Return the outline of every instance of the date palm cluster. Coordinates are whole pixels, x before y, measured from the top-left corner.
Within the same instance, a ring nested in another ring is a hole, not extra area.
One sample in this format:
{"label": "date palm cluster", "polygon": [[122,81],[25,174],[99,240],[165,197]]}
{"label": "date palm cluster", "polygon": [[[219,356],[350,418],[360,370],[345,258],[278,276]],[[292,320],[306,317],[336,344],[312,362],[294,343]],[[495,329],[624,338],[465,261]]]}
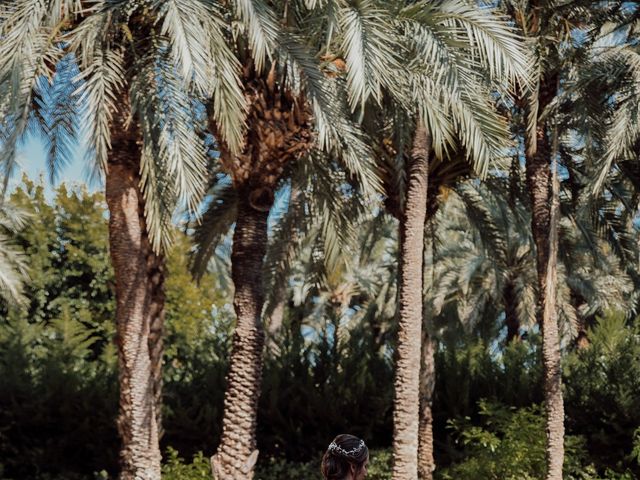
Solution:
{"label": "date palm cluster", "polygon": [[[287,296],[306,296],[304,285],[325,285],[316,310],[324,316],[323,304],[347,308],[354,297],[364,295],[379,306],[361,316],[392,308],[397,314],[393,479],[432,479],[434,469],[431,412],[434,368],[433,345],[443,327],[433,322],[441,310],[454,303],[463,324],[472,329],[486,311],[503,311],[509,341],[519,341],[522,325],[538,325],[542,333],[547,432],[547,480],[562,479],[564,421],[560,367],[562,345],[581,336],[596,313],[611,307],[634,309],[633,286],[638,280],[634,219],[640,185],[638,166],[640,62],[637,50],[638,11],[623,3],[576,1],[473,2],[465,0],[4,0],[0,5],[0,162],[6,186],[17,166],[17,147],[26,135],[35,133],[45,140],[51,180],[63,175],[78,142],[84,147],[88,169],[103,182],[109,211],[109,245],[116,278],[116,318],[120,389],[118,426],[121,442],[121,479],[160,479],[165,254],[177,222],[188,220],[193,236],[192,266],[196,278],[209,268],[232,226],[231,266],[236,323],[225,397],[221,440],[211,464],[216,479],[251,479],[259,453],[255,439],[264,347],[277,349],[281,307]],[[5,204],[0,212],[0,289],[6,301],[19,301],[24,263],[7,238],[25,220]],[[397,231],[398,247],[387,251],[376,243],[382,231]],[[304,258],[303,281],[292,281],[295,258]],[[335,349],[341,341],[340,319],[334,319]],[[376,247],[386,251],[384,266],[371,255]],[[278,199],[284,199],[284,213],[275,211]]]}

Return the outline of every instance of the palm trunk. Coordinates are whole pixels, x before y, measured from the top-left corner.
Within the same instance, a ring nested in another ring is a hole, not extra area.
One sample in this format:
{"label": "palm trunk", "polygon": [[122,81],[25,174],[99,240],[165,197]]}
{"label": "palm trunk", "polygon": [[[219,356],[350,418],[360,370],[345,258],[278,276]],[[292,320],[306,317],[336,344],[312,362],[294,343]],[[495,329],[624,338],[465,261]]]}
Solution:
{"label": "palm trunk", "polygon": [[264,301],[262,278],[263,263],[267,242],[267,222],[268,212],[255,210],[250,204],[246,190],[241,195],[233,241],[232,260],[232,278],[235,286],[234,303],[237,318],[224,403],[223,430],[221,442],[216,453],[211,460],[215,480],[253,479],[253,469],[257,456],[255,436],[256,432],[258,404],[262,371],[262,357],[264,342],[264,332],[261,320],[261,313]]}
{"label": "palm trunk", "polygon": [[151,253],[149,255],[147,264],[149,281],[151,290],[150,307],[149,313],[151,318],[150,326],[149,347],[154,385],[154,392],[156,419],[159,440],[163,438],[164,430],[162,424],[162,409],[163,405],[162,394],[163,383],[162,374],[163,355],[164,351],[163,346],[165,311],[165,295],[164,290],[165,268],[164,256]]}
{"label": "palm trunk", "polygon": [[[287,304],[287,282],[277,276],[271,288],[275,289],[275,306],[268,317],[267,326],[267,348],[269,352],[279,353],[278,338],[281,332],[284,320],[285,311]],[[300,203],[300,189],[294,184],[292,184],[289,195],[288,210],[296,209]],[[289,245],[294,245],[299,241],[297,232],[294,225],[289,232]],[[285,255],[292,255],[292,251],[289,249]]]}
{"label": "palm trunk", "polygon": [[272,288],[277,289],[276,296],[276,304],[268,318],[267,337],[267,351],[276,353],[279,352],[278,339],[284,322],[284,318],[286,303],[285,295],[286,293],[286,287],[281,285],[277,286],[275,284]]}
{"label": "palm trunk", "polygon": [[[543,338],[543,356],[547,443],[546,448],[547,469],[546,480],[562,480],[562,474],[564,454],[564,412],[562,392],[561,361],[556,305],[557,261],[558,229],[557,231],[558,201],[555,156],[551,154],[550,142],[544,124],[539,122],[536,133],[536,153],[527,155],[526,166],[527,184],[532,202],[532,233],[536,244],[538,287],[539,294],[537,315]],[[545,79],[540,86],[539,98],[540,102],[539,111],[543,111],[553,98],[557,88],[557,82],[552,79]],[[552,172],[550,159],[554,166]]]}
{"label": "palm trunk", "polygon": [[340,306],[337,302],[330,301],[328,307],[328,316],[332,326],[332,341],[331,350],[330,350],[332,374],[336,374],[338,370],[340,352],[339,348],[340,336],[340,316],[339,312]]}
{"label": "palm trunk", "polygon": [[585,316],[579,313],[581,303],[584,301],[582,296],[576,292],[572,290],[570,296],[571,307],[578,313],[577,318],[577,326],[576,324],[577,333],[574,345],[579,350],[587,349],[590,343],[587,330],[587,326],[588,318]]}
{"label": "palm trunk", "polygon": [[[160,480],[161,457],[159,445],[159,418],[156,411],[160,395],[158,382],[162,345],[160,338],[163,313],[162,287],[163,269],[163,259],[153,253],[148,237],[144,217],[143,200],[139,187],[139,168],[140,150],[138,133],[134,126],[127,129],[119,122],[113,130],[111,150],[106,178],[106,198],[110,213],[109,224],[109,236],[110,252],[115,274],[116,288],[116,316],[120,393],[118,428],[122,443],[121,454],[121,480]],[[123,114],[115,118],[126,118]]]}
{"label": "palm trunk", "polygon": [[421,480],[432,480],[435,468],[435,464],[433,450],[433,416],[432,412],[433,396],[435,388],[435,343],[429,334],[426,327],[423,325],[422,344],[422,359],[420,379],[420,409],[419,432],[418,467],[418,478]]}
{"label": "palm trunk", "polygon": [[503,299],[505,315],[505,321],[507,328],[507,344],[508,344],[515,340],[520,340],[520,323],[516,303],[516,295],[514,286],[511,280],[508,280],[505,286],[503,294]]}
{"label": "palm trunk", "polygon": [[[432,480],[435,468],[433,436],[433,399],[435,388],[436,375],[435,360],[435,342],[432,336],[432,319],[427,316],[427,313],[423,307],[423,320],[422,331],[420,383],[419,389],[420,397],[419,430],[418,465],[418,479],[423,480]],[[437,189],[433,182],[433,176],[430,172],[429,180],[431,183],[428,187],[428,197],[425,224],[425,234],[429,237],[424,241],[423,256],[423,293],[427,292],[427,283],[433,284],[434,232],[435,228],[433,224],[429,224],[429,220],[433,218],[439,207],[437,195],[433,194],[434,189]],[[427,269],[429,256],[431,260],[431,268]]]}
{"label": "palm trunk", "polygon": [[426,213],[429,151],[430,147],[430,135],[425,125],[420,123],[416,129],[411,161],[408,167],[406,203],[400,227],[400,265],[399,324],[396,372],[395,376],[394,433],[393,447],[394,453],[393,480],[415,480],[417,476],[419,413],[420,362],[421,354],[423,262],[424,225]]}

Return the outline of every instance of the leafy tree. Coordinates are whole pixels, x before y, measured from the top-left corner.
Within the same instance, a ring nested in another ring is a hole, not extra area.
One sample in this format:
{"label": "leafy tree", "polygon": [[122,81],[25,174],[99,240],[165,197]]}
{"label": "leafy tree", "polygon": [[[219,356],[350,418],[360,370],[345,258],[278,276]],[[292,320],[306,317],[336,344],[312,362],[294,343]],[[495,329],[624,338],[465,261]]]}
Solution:
{"label": "leafy tree", "polygon": [[[603,465],[632,468],[637,474],[639,465],[631,457],[634,429],[640,422],[636,409],[631,406],[639,401],[640,390],[638,370],[640,351],[637,318],[630,324],[621,313],[608,313],[598,319],[597,324],[587,332],[589,342],[587,347],[575,351],[567,357],[565,369],[567,404],[568,428],[586,436],[590,459],[603,470]],[[607,405],[606,409],[602,409],[602,405]]]}
{"label": "leafy tree", "polygon": [[165,429],[162,446],[173,447],[183,454],[194,454],[199,451],[209,451],[212,439],[219,439],[221,435],[220,421],[222,417],[225,376],[228,366],[233,315],[230,299],[231,295],[223,279],[207,272],[198,284],[194,283],[189,268],[188,252],[192,247],[190,239],[185,234],[176,234],[175,241],[167,258],[166,300],[167,304],[163,374],[166,393],[164,401],[163,420]]}
{"label": "leafy tree", "polygon": [[104,196],[100,193],[90,193],[83,187],[74,189],[62,184],[55,190],[53,203],[46,200],[42,181],[36,182],[24,176],[21,184],[11,195],[11,201],[20,206],[33,218],[38,218],[38,222],[33,222],[19,235],[19,242],[26,252],[29,260],[31,280],[28,285],[29,317],[33,322],[47,322],[65,310],[95,332],[100,342],[95,347],[101,347],[110,342],[114,331],[112,323],[113,313],[112,293],[113,283],[113,273],[108,256]]}
{"label": "leafy tree", "polygon": [[[45,199],[44,186],[25,177],[22,184],[11,194],[10,201],[26,212],[34,220],[27,223],[16,241],[25,250],[31,279],[25,291],[27,302],[24,309],[10,310],[0,321],[3,339],[0,354],[5,382],[3,386],[3,425],[9,425],[3,446],[3,458],[11,459],[4,464],[8,476],[33,477],[40,470],[73,478],[81,471],[91,473],[96,464],[111,470],[116,459],[117,441],[114,421],[117,402],[112,317],[112,271],[108,259],[104,202],[100,193],[88,193],[84,188],[70,189],[63,184],[55,191],[54,202]],[[12,365],[19,357],[23,365],[18,371]],[[68,457],[68,462],[60,462],[61,457]],[[42,431],[51,433],[42,437]]]}
{"label": "leafy tree", "polygon": [[[5,428],[0,435],[0,455],[3,459],[4,474],[11,478],[34,478],[41,474],[68,479],[85,478],[96,470],[116,471],[118,443],[115,422],[117,414],[117,356],[113,339],[112,313],[114,308],[113,275],[108,255],[106,206],[101,193],[90,193],[84,188],[69,188],[63,184],[55,191],[53,200],[46,200],[43,185],[26,179],[11,195],[11,202],[39,222],[27,222],[16,241],[27,253],[26,262],[35,284],[27,284],[25,309],[11,309],[0,316],[0,370],[3,376],[0,420]],[[183,234],[176,233],[176,242],[167,255],[167,348],[165,355],[164,381],[167,385],[166,407],[163,412],[167,430],[163,441],[186,451],[204,449],[220,432],[215,429],[221,417],[223,384],[230,322],[229,293],[208,274],[200,286],[193,283],[188,268],[189,239]]]}

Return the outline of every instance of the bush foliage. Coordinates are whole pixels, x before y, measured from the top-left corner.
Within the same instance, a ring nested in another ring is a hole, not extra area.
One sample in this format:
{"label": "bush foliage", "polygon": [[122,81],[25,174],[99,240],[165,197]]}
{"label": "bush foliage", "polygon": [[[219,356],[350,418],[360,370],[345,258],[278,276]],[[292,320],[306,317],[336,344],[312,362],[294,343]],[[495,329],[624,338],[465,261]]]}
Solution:
{"label": "bush foliage", "polygon": [[[61,186],[52,202],[46,200],[42,186],[26,180],[10,199],[38,217],[17,238],[28,255],[31,279],[27,287],[28,304],[24,308],[0,311],[0,479],[77,479],[112,478],[117,470],[117,379],[113,332],[113,276],[108,260],[105,210],[101,195]],[[341,338],[338,347],[327,319],[312,317],[319,307],[313,300],[299,299],[286,305],[279,345],[267,351],[259,416],[258,442],[261,454],[256,478],[266,480],[286,478],[318,479],[320,453],[336,434],[348,431],[365,438],[373,451],[369,479],[390,479],[392,420],[392,315],[379,315],[363,296],[348,307],[355,313],[370,308],[373,312]],[[539,337],[532,330],[524,340],[506,345],[501,342],[500,325],[485,320],[472,332],[466,332],[446,308],[438,319],[437,379],[434,404],[436,452],[440,478],[540,479],[544,461]],[[210,478],[208,460],[219,438],[233,311],[224,278],[208,274],[199,284],[192,282],[188,269],[189,239],[181,234],[168,258],[166,347],[164,363],[164,478],[185,480]],[[613,314],[602,317],[588,333],[588,346],[580,349],[568,346],[564,359],[567,421],[567,472],[573,479],[631,479],[640,476],[640,322]]]}

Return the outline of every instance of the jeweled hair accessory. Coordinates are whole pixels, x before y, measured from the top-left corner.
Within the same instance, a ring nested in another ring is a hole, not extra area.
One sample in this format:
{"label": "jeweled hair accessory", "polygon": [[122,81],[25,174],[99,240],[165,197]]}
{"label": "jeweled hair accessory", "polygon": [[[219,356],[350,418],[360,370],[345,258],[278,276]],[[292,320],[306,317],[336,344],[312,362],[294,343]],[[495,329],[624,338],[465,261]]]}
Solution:
{"label": "jeweled hair accessory", "polygon": [[344,449],[339,446],[334,442],[331,443],[328,448],[328,451],[337,453],[343,456],[351,457],[359,454],[365,446],[365,442],[361,439],[358,446],[348,451]]}

